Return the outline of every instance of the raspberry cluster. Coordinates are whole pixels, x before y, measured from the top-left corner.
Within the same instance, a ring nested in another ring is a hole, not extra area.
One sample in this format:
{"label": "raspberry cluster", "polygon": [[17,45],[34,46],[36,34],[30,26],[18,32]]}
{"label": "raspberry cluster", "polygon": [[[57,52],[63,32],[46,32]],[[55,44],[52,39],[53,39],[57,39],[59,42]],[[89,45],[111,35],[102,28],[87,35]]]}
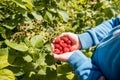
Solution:
{"label": "raspberry cluster", "polygon": [[57,39],[56,37],[54,44],[53,42],[54,48],[54,53],[57,54],[63,54],[64,53],[73,51],[72,45],[72,41],[67,37],[58,37]]}

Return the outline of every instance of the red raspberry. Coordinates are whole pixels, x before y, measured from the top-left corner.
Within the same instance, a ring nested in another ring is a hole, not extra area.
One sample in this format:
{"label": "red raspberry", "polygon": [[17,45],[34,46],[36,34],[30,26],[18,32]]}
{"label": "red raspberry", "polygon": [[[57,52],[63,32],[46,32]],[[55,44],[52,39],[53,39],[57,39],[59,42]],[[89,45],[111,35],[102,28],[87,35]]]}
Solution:
{"label": "red raspberry", "polygon": [[68,43],[67,48],[71,48],[71,44],[70,46]]}
{"label": "red raspberry", "polygon": [[61,45],[63,48],[69,46],[65,43],[64,43]]}
{"label": "red raspberry", "polygon": [[67,42],[69,39],[67,37],[64,37],[61,39],[65,41],[63,42]]}
{"label": "red raspberry", "polygon": [[62,39],[59,44],[62,46],[63,46],[64,42]]}
{"label": "red raspberry", "polygon": [[69,40],[65,43],[72,45],[72,41],[70,40]]}
{"label": "red raspberry", "polygon": [[58,48],[61,52],[62,51],[62,47],[61,46]]}
{"label": "red raspberry", "polygon": [[54,42],[59,44],[61,40],[60,38],[56,38],[55,40],[56,41]]}
{"label": "red raspberry", "polygon": [[54,49],[54,53],[56,54],[60,54],[60,50],[58,49]]}
{"label": "red raspberry", "polygon": [[63,51],[61,51],[60,54],[63,54]]}
{"label": "red raspberry", "polygon": [[64,47],[66,48],[64,48],[64,53],[67,52],[69,52],[69,48]]}
{"label": "red raspberry", "polygon": [[58,49],[59,49],[60,45],[58,44],[54,44],[54,47]]}
{"label": "red raspberry", "polygon": [[74,51],[74,50],[71,46],[70,48],[70,52]]}
{"label": "red raspberry", "polygon": [[60,37],[56,38],[54,44],[54,49],[55,47],[54,52],[56,54],[63,54],[64,53],[73,51],[72,45],[72,41],[67,37],[66,36],[64,37]]}

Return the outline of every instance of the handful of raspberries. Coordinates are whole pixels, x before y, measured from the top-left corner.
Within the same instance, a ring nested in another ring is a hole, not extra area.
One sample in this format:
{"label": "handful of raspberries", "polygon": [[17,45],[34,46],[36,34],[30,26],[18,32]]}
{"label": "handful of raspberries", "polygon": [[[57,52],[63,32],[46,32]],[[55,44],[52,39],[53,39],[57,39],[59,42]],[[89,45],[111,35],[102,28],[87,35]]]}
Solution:
{"label": "handful of raspberries", "polygon": [[64,37],[60,37],[56,38],[53,44],[54,48],[54,51],[52,51],[56,54],[63,54],[64,53],[73,51],[72,45],[72,41],[67,37],[65,35]]}

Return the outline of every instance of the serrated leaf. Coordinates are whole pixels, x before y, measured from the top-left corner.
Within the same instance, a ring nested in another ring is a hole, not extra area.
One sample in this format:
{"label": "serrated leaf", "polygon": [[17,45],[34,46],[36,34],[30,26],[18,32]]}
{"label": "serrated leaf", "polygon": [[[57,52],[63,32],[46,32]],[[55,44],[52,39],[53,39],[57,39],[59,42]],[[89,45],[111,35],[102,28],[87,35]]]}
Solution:
{"label": "serrated leaf", "polygon": [[88,52],[84,54],[86,55],[86,56],[90,58],[91,57],[93,53],[92,52]]}
{"label": "serrated leaf", "polygon": [[7,69],[3,69],[1,70],[0,71],[0,79],[3,80],[15,80],[15,76],[14,76],[13,72]]}
{"label": "serrated leaf", "polygon": [[5,32],[6,34],[6,29],[2,27],[0,27],[0,32],[1,36],[5,39],[6,37]]}
{"label": "serrated leaf", "polygon": [[45,16],[44,14],[44,18],[47,22],[51,22],[53,20],[52,15],[50,12],[46,11]]}
{"label": "serrated leaf", "polygon": [[[15,16],[15,14],[14,15],[11,15],[10,19],[6,19],[4,20],[3,24],[2,24],[4,27],[6,27],[6,28],[11,30],[14,29],[17,25],[19,21],[18,18],[15,17],[14,19],[13,16]],[[12,17],[12,18],[11,18]]]}
{"label": "serrated leaf", "polygon": [[7,55],[8,55],[8,48],[4,48],[0,49],[0,56]]}
{"label": "serrated leaf", "polygon": [[69,17],[66,11],[58,10],[59,15],[61,15],[63,20],[63,21],[68,22],[69,18]]}
{"label": "serrated leaf", "polygon": [[14,2],[19,6],[24,9],[27,9],[23,3],[22,0],[11,0]]}
{"label": "serrated leaf", "polygon": [[4,48],[0,49],[0,69],[1,69],[9,65],[8,60],[8,49],[7,48]]}
{"label": "serrated leaf", "polygon": [[15,25],[11,25],[10,23],[6,21],[7,22],[3,23],[3,26],[11,30],[15,28],[16,26]]}
{"label": "serrated leaf", "polygon": [[40,35],[36,35],[32,37],[30,41],[33,47],[38,48],[42,47],[44,43],[43,40],[43,36]]}
{"label": "serrated leaf", "polygon": [[71,73],[67,73],[66,77],[68,78],[66,79],[72,80],[74,76],[74,73],[70,72]]}
{"label": "serrated leaf", "polygon": [[2,55],[4,56],[0,56],[0,69],[1,69],[9,65],[8,60],[8,55]]}
{"label": "serrated leaf", "polygon": [[115,16],[115,10],[111,7],[109,7],[104,10],[104,11],[107,17],[108,16],[110,18]]}
{"label": "serrated leaf", "polygon": [[24,39],[25,44],[29,47],[32,47],[32,45],[29,39],[27,38]]}
{"label": "serrated leaf", "polygon": [[41,75],[46,75],[46,70],[44,70],[42,69],[38,71],[38,74]]}
{"label": "serrated leaf", "polygon": [[28,62],[31,62],[32,61],[32,57],[29,55],[27,55],[23,57],[24,60]]}
{"label": "serrated leaf", "polygon": [[27,3],[24,5],[32,11],[34,6],[33,5],[31,0],[22,0]]}
{"label": "serrated leaf", "polygon": [[47,65],[45,61],[45,56],[48,54],[43,53],[39,53],[39,59],[36,60],[36,63],[43,66],[43,65]]}
{"label": "serrated leaf", "polygon": [[33,15],[35,19],[40,20],[42,20],[43,19],[41,15],[36,13],[35,11],[31,13],[33,14],[31,15]]}
{"label": "serrated leaf", "polygon": [[5,29],[2,27],[0,27],[0,33],[3,34],[5,33]]}
{"label": "serrated leaf", "polygon": [[5,44],[10,47],[16,50],[21,51],[27,51],[28,49],[28,47],[24,44],[26,43],[20,42],[19,44],[12,41],[6,40],[5,39]]}

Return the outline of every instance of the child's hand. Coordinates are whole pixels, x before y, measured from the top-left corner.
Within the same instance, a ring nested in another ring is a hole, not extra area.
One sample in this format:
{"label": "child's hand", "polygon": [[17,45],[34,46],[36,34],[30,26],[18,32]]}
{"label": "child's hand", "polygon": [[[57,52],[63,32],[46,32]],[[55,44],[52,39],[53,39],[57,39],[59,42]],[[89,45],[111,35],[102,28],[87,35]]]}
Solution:
{"label": "child's hand", "polygon": [[67,52],[63,54],[57,54],[53,53],[53,55],[54,59],[62,61],[67,61],[73,53],[74,52]]}
{"label": "child's hand", "polygon": [[53,44],[51,44],[52,49],[53,53],[52,51],[54,59],[62,61],[67,61],[73,53],[74,52],[67,52],[62,54],[58,54],[54,53],[54,49],[55,49]]}
{"label": "child's hand", "polygon": [[74,51],[80,49],[81,47],[81,45],[77,35],[73,33],[67,32],[66,33],[62,33],[60,36],[56,37],[51,45],[52,46],[53,56],[56,60],[67,61],[71,55],[72,55]]}

